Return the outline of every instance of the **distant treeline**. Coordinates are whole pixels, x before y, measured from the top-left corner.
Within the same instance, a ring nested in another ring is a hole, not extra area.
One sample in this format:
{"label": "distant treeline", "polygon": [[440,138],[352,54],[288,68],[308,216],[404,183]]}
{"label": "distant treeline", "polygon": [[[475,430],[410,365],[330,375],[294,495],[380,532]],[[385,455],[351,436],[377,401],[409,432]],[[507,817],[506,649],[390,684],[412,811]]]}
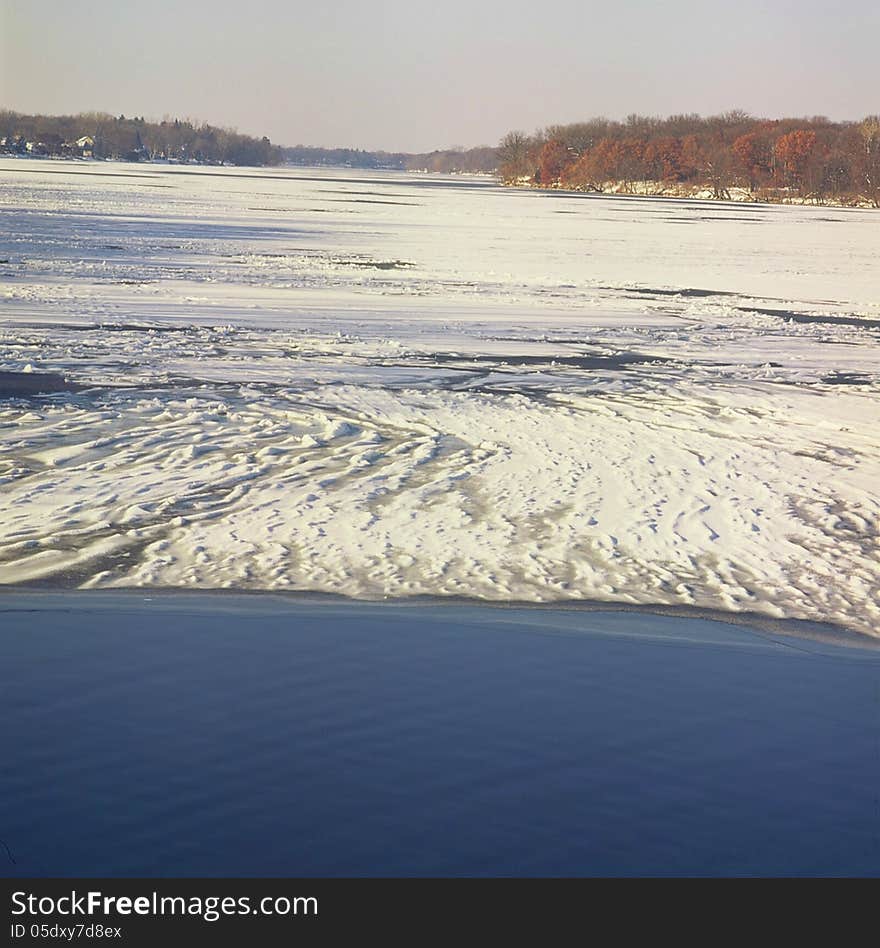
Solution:
{"label": "distant treeline", "polygon": [[317,166],[339,166],[453,173],[495,173],[498,161],[498,149],[490,147],[440,150],[424,154],[398,153],[342,148],[332,149],[299,145],[283,148],[272,144],[267,137],[258,138],[242,134],[233,129],[213,126],[186,119],[166,118],[158,122],[138,117],[115,116],[96,112],[65,116],[28,115],[6,110],[0,112],[0,153],[63,157],[82,157],[136,161],[164,160],[210,164],[263,165],[291,164]]}
{"label": "distant treeline", "polygon": [[857,122],[833,122],[823,117],[762,120],[737,110],[706,118],[691,113],[662,118],[633,115],[622,121],[597,118],[574,124],[549,126],[530,135],[516,130],[507,134],[497,148],[449,149],[420,154],[299,146],[285,148],[231,129],[170,118],[158,122],[99,113],[64,116],[27,115],[0,110],[0,153],[169,161],[261,166],[281,163],[455,173],[497,173],[504,182],[591,191],[686,194],[707,191],[717,198],[745,197],[757,200],[791,200],[870,204],[880,208],[880,117],[874,115]]}
{"label": "distant treeline", "polygon": [[477,173],[494,174],[498,163],[498,149],[490,147],[480,147],[469,149],[449,149],[420,154],[377,152],[341,148],[331,149],[299,145],[282,149],[285,162],[297,165],[320,166],[344,166],[358,168],[386,169],[443,173]]}
{"label": "distant treeline", "polygon": [[498,172],[505,182],[589,191],[672,192],[703,188],[719,199],[731,198],[731,189],[739,188],[757,200],[784,200],[794,198],[817,202],[868,203],[880,208],[880,117],[875,116],[856,122],[832,122],[823,117],[771,120],[754,118],[738,110],[717,116],[679,115],[663,119],[633,115],[623,122],[599,118],[575,124],[551,126],[532,135],[514,131],[503,137],[498,150]]}
{"label": "distant treeline", "polygon": [[157,123],[136,117],[129,118],[101,113],[84,113],[68,116],[26,115],[10,111],[0,111],[0,150],[9,153],[132,160],[166,160],[215,164],[256,165],[278,164],[282,160],[281,149],[271,144],[268,138],[256,138],[233,130],[169,117]]}
{"label": "distant treeline", "polygon": [[405,160],[410,156],[400,153],[376,152],[346,148],[327,148],[299,145],[292,147],[285,147],[281,149],[284,162],[302,166],[331,166],[371,169],[403,169]]}

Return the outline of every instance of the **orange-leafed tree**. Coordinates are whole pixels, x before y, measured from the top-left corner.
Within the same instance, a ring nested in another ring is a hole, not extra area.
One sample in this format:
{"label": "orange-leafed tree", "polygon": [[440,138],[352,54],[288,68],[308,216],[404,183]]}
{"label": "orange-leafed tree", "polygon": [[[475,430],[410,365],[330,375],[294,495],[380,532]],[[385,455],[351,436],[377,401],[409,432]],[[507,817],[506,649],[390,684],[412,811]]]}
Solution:
{"label": "orange-leafed tree", "polygon": [[602,138],[588,154],[589,169],[593,177],[598,181],[606,182],[619,179],[622,173],[623,156],[624,152],[620,142],[607,138]]}
{"label": "orange-leafed tree", "polygon": [[535,179],[536,183],[544,185],[550,185],[558,183],[566,169],[577,160],[577,155],[563,143],[556,139],[551,139],[544,144],[540,151]]}
{"label": "orange-leafed tree", "polygon": [[672,137],[663,137],[647,143],[644,148],[643,158],[646,177],[651,180],[666,182],[676,182],[682,179],[681,160],[682,142]]}
{"label": "orange-leafed tree", "polygon": [[601,192],[606,178],[596,173],[596,163],[594,154],[597,149],[593,148],[586,151],[572,164],[566,167],[562,174],[560,181],[563,187],[579,190]]}
{"label": "orange-leafed tree", "polygon": [[740,136],[733,142],[731,147],[737,170],[741,172],[748,181],[749,189],[753,192],[761,185],[770,179],[773,155],[772,143],[769,138],[757,131],[752,131]]}
{"label": "orange-leafed tree", "polygon": [[816,145],[817,136],[813,130],[797,129],[784,135],[777,140],[774,147],[777,174],[784,185],[803,190],[805,182],[805,174]]}
{"label": "orange-leafed tree", "polygon": [[627,138],[620,142],[619,161],[619,179],[623,182],[624,190],[631,191],[633,183],[646,178],[645,165],[645,151],[647,144],[643,138]]}
{"label": "orange-leafed tree", "polygon": [[706,162],[704,151],[696,135],[691,134],[684,137],[681,142],[679,157],[679,164],[682,180],[696,180],[702,177]]}

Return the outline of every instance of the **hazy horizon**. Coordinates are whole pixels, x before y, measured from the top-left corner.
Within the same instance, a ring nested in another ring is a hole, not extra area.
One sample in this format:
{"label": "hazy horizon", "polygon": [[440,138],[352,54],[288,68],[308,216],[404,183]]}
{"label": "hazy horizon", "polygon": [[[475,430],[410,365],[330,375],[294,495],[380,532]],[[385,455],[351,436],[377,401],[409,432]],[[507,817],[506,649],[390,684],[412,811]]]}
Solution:
{"label": "hazy horizon", "polygon": [[551,16],[533,18],[526,4],[489,1],[474,9],[456,0],[439,7],[390,0],[377,9],[342,0],[329,9],[264,0],[248,5],[194,0],[183,9],[166,0],[143,7],[96,1],[64,4],[56,0],[0,0],[0,106],[22,112],[60,114],[96,111],[159,119],[167,115],[234,127],[282,144],[413,152],[496,144],[504,132],[583,120],[596,115],[620,119],[631,113],[662,115],[696,112],[707,116],[737,108],[766,118],[826,115],[833,120],[854,120],[879,111],[873,38],[880,27],[880,9],[858,0],[843,14],[817,2],[781,2],[771,11],[759,0],[744,0],[735,13],[709,21],[712,11],[695,0],[672,0],[662,10],[640,0],[629,0],[612,8],[563,0]]}

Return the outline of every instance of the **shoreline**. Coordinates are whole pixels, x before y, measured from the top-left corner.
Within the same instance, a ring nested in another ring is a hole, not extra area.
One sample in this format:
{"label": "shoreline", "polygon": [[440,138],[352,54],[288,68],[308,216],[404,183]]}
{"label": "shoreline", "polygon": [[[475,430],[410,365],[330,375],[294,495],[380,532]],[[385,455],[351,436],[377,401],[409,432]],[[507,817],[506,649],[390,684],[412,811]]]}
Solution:
{"label": "shoreline", "polygon": [[[846,202],[831,200],[820,201],[793,197],[789,199],[772,200],[755,197],[747,189],[732,187],[727,197],[714,197],[705,187],[695,187],[676,194],[667,189],[653,190],[614,190],[614,187],[621,187],[620,182],[613,183],[613,187],[601,190],[586,188],[572,188],[523,182],[506,182],[496,177],[499,186],[510,190],[533,191],[569,196],[586,196],[599,198],[661,199],[682,202],[691,201],[703,204],[761,207],[790,207],[847,210],[879,210],[878,206],[866,198]],[[636,182],[636,184],[646,185],[650,182]]]}
{"label": "shoreline", "polygon": [[364,598],[316,590],[303,590],[125,586],[106,588],[88,588],[18,584],[0,586],[0,612],[4,611],[5,599],[20,596],[48,599],[58,597],[78,600],[75,607],[93,607],[101,599],[137,598],[145,601],[214,599],[228,603],[236,599],[266,605],[274,602],[288,606],[337,606],[370,610],[378,608],[393,609],[484,609],[501,614],[505,612],[624,615],[641,617],[680,618],[689,621],[699,620],[740,628],[761,636],[778,635],[790,640],[810,641],[842,648],[880,652],[880,635],[876,638],[830,622],[789,618],[777,618],[752,612],[733,613],[704,607],[681,605],[619,603],[596,600],[565,600],[540,602],[524,600],[486,600],[475,597],[431,595],[419,595],[408,597]]}

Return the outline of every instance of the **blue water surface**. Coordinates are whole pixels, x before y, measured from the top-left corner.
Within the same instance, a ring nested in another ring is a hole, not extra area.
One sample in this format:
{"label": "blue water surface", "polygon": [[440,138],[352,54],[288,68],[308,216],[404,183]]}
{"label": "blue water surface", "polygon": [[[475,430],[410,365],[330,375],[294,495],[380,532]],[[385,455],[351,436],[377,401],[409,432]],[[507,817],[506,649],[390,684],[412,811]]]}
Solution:
{"label": "blue water surface", "polygon": [[300,876],[876,875],[880,869],[880,659],[877,652],[782,637],[702,619],[441,603],[375,604],[226,595],[28,592],[0,596],[0,659],[3,668],[0,793],[0,871],[21,876]]}

